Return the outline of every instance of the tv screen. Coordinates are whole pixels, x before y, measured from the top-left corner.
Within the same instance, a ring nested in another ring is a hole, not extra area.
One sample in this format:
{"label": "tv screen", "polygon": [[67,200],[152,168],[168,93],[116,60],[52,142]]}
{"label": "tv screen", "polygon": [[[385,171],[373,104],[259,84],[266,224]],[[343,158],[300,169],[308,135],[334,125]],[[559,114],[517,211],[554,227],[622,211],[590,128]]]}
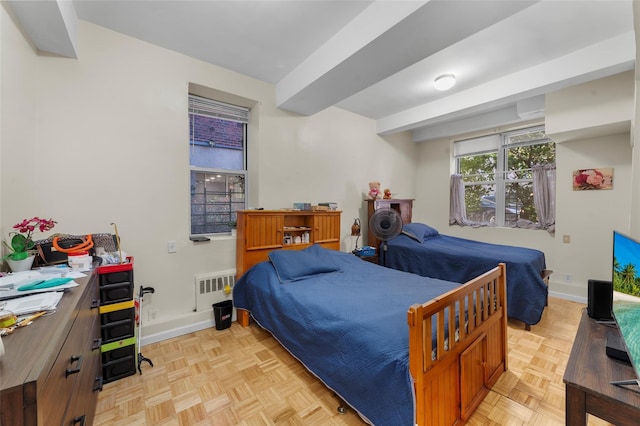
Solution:
{"label": "tv screen", "polygon": [[613,305],[613,315],[624,342],[629,357],[636,373],[636,378],[640,380],[640,247],[640,242],[614,230],[613,237],[613,257],[612,278],[614,294],[616,300]]}
{"label": "tv screen", "polygon": [[640,242],[614,230],[613,235],[613,259],[612,276],[613,290],[619,293],[640,298]]}
{"label": "tv screen", "polygon": [[[640,309],[640,303],[627,301],[617,301],[613,306],[613,314],[617,325],[624,342],[626,351],[636,374],[636,379],[640,379]],[[640,385],[640,380],[638,380],[638,384]]]}

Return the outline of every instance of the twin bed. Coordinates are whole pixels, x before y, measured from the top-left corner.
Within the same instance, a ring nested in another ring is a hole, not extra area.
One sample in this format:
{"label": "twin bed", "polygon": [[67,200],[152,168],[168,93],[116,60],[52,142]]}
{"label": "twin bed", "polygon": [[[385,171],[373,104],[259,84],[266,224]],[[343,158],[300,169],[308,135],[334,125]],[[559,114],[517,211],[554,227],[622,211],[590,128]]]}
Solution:
{"label": "twin bed", "polygon": [[464,282],[494,267],[499,262],[505,263],[507,268],[508,317],[524,322],[527,328],[539,322],[548,298],[548,286],[546,280],[551,271],[546,269],[544,253],[538,250],[520,247],[487,243],[440,234],[436,229],[421,223],[411,223],[403,226],[403,234],[389,241],[383,263],[388,267],[425,276],[460,282]]}
{"label": "twin bed", "polygon": [[303,250],[274,250],[269,253],[270,260],[256,264],[241,277],[234,287],[234,303],[240,325],[249,326],[249,315],[262,327],[269,331],[289,352],[369,423],[379,425],[451,425],[468,419],[507,366],[507,299],[504,264],[498,264],[464,284],[421,276],[375,265],[348,254],[313,245]]}

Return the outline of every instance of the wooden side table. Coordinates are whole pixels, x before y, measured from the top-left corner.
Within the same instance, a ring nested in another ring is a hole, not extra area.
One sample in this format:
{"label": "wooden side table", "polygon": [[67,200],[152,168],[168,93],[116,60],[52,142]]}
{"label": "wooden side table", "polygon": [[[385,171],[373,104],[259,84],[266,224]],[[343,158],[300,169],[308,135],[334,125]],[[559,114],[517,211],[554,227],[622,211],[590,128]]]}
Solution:
{"label": "wooden side table", "polygon": [[372,262],[370,263],[378,264],[378,256],[376,253],[375,255],[367,256],[357,256],[361,259],[365,261]]}
{"label": "wooden side table", "polygon": [[625,386],[610,385],[610,381],[618,381],[636,378],[633,368],[628,364],[609,358],[606,354],[606,337],[609,326],[597,322],[588,316],[585,308],[582,316],[563,379],[566,387],[566,425],[571,426],[579,425],[583,426],[587,424],[587,412],[609,422],[621,426],[630,425],[637,425],[640,418],[640,387],[635,385]]}

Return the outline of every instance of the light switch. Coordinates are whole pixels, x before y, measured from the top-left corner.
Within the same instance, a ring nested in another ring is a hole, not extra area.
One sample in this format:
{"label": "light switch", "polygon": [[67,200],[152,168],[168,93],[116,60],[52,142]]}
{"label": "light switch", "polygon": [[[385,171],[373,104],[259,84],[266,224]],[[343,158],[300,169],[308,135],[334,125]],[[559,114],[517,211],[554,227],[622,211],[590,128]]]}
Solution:
{"label": "light switch", "polygon": [[176,242],[176,241],[171,240],[173,241],[168,241],[167,246],[168,253],[174,253],[177,251]]}
{"label": "light switch", "polygon": [[562,242],[565,243],[570,243],[570,235],[568,234],[564,234],[562,237]]}

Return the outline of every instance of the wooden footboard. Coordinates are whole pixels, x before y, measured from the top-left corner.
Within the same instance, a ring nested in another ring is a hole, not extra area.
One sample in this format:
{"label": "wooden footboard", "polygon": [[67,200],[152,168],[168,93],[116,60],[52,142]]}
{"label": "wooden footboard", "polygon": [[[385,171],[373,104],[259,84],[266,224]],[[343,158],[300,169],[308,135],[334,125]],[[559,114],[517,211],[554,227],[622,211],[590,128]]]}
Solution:
{"label": "wooden footboard", "polygon": [[[421,425],[450,425],[467,420],[500,376],[507,368],[506,268],[503,263],[492,270],[470,281],[459,288],[423,304],[412,305],[408,312],[409,336],[409,355],[410,371],[415,382],[416,402],[416,424]],[[436,326],[436,340],[432,339],[432,324]]]}

